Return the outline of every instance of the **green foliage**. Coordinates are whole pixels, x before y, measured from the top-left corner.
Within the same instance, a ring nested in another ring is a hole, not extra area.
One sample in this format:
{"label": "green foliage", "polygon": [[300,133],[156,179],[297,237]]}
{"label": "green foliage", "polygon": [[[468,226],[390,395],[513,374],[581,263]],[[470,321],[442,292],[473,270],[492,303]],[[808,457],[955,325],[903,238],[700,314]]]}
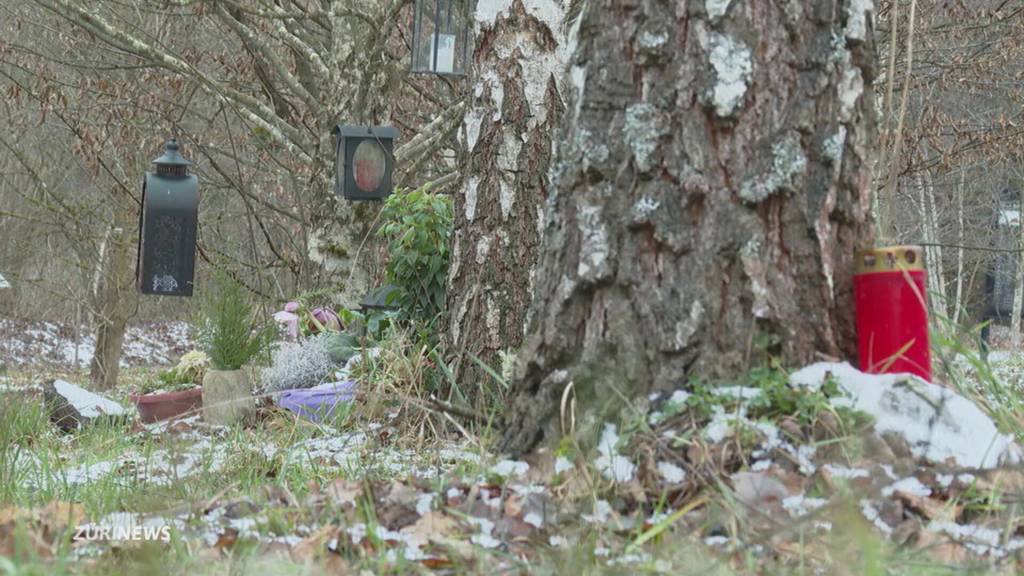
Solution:
{"label": "green foliage", "polygon": [[201,317],[196,326],[198,340],[210,359],[211,366],[218,370],[236,370],[267,349],[276,334],[276,327],[264,320],[245,295],[243,287],[223,274],[216,274],[215,279],[215,291],[204,299]]}
{"label": "green foliage", "polygon": [[845,396],[836,381],[831,377],[827,378],[820,388],[816,390],[802,387],[794,387],[789,384],[789,375],[777,367],[753,369],[749,374],[749,378],[753,385],[762,391],[761,395],[750,401],[750,417],[754,419],[761,418],[773,419],[787,416],[794,417],[802,425],[812,424],[822,412],[835,411],[841,420],[853,423],[859,421],[859,416],[850,408],[833,406],[833,399]]}
{"label": "green foliage", "polygon": [[444,305],[445,285],[449,262],[449,238],[453,224],[452,198],[444,195],[431,193],[426,187],[412,191],[397,191],[388,198],[381,213],[382,223],[378,235],[388,240],[389,261],[387,267],[387,280],[398,288],[391,298],[407,318],[430,324],[439,315]]}
{"label": "green foliage", "polygon": [[159,372],[156,379],[148,379],[141,384],[138,389],[138,394],[150,394],[158,392],[174,392],[186,390],[195,387],[196,385],[192,378],[187,375],[181,374],[174,368],[170,368]]}

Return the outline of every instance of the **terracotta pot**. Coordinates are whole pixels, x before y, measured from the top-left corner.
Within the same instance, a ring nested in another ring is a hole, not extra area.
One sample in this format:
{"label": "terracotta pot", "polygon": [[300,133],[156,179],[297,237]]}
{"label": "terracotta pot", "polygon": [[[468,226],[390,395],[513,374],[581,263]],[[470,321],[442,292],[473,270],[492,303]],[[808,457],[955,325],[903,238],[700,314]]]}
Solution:
{"label": "terracotta pot", "polygon": [[207,422],[224,425],[228,425],[255,413],[255,402],[246,372],[242,370],[223,371],[219,370],[207,370],[203,380],[203,417]]}
{"label": "terracotta pot", "polygon": [[186,415],[190,416],[198,412],[202,407],[202,389],[197,387],[192,389],[176,392],[139,395],[131,395],[130,399],[136,406],[143,422],[150,423],[174,418]]}

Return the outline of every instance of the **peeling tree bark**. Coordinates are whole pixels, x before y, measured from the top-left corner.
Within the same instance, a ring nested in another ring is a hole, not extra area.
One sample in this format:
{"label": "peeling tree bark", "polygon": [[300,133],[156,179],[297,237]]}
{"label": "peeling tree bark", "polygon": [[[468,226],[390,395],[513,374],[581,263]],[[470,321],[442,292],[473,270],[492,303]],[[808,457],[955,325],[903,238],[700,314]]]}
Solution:
{"label": "peeling tree bark", "polygon": [[556,0],[479,0],[476,15],[476,47],[474,51],[474,89],[461,131],[469,154],[462,171],[461,193],[456,196],[452,259],[448,281],[448,345],[460,355],[456,361],[456,374],[477,373],[468,358],[469,353],[492,365],[498,364],[498,351],[518,346],[522,337],[541,223],[540,210],[548,194],[547,181],[552,145],[564,109],[563,94],[567,54],[563,5]]}
{"label": "peeling tree bark", "polygon": [[870,244],[869,152],[875,129],[871,96],[873,54],[870,0],[772,2],[591,0],[584,10],[577,49],[570,68],[571,94],[553,173],[553,191],[546,215],[530,322],[506,419],[503,448],[515,453],[558,440],[560,398],[571,382],[583,424],[611,417],[623,406],[623,398],[643,398],[646,391],[685,388],[689,378],[733,377],[750,367],[753,334],[763,332],[779,337],[771,351],[791,366],[812,361],[817,354],[852,357],[856,348],[853,318],[852,275],[854,250]]}

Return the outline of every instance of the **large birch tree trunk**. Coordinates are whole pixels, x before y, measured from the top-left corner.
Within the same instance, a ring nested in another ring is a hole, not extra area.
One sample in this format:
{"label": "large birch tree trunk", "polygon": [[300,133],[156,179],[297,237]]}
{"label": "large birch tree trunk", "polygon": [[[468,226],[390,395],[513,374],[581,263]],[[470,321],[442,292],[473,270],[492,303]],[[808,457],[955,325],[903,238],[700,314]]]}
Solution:
{"label": "large birch tree trunk", "polygon": [[448,305],[450,316],[447,333],[449,347],[456,352],[456,374],[481,376],[469,358],[471,354],[494,366],[501,350],[518,346],[522,338],[541,223],[541,209],[548,194],[547,179],[553,142],[564,109],[563,94],[567,55],[563,0],[479,0],[476,13],[476,45],[473,57],[474,88],[461,130],[469,154],[464,166],[461,193],[456,196],[452,259],[448,281]]}
{"label": "large birch tree trunk", "polygon": [[577,48],[570,67],[570,101],[555,163],[528,330],[506,420],[503,448],[516,453],[558,440],[560,399],[571,383],[582,425],[612,417],[624,406],[623,398],[640,398],[649,391],[685,388],[690,377],[710,379],[738,375],[751,365],[753,335],[763,332],[778,337],[771,351],[791,366],[813,361],[818,355],[853,357],[856,349],[852,281],[854,251],[870,244],[870,150],[875,130],[871,97],[873,54],[870,2],[862,0],[761,2],[636,0],[590,0],[584,9]]}

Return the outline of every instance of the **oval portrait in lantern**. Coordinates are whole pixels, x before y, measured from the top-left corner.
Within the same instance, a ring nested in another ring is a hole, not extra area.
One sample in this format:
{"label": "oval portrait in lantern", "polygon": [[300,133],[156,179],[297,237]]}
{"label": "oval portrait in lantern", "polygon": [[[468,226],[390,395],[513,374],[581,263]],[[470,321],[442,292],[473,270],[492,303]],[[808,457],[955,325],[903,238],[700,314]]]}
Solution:
{"label": "oval portrait in lantern", "polygon": [[369,193],[379,188],[385,176],[387,167],[387,160],[385,152],[375,140],[365,139],[357,145],[353,156],[354,178],[356,185],[361,191]]}
{"label": "oval portrait in lantern", "polygon": [[375,126],[376,127],[340,125],[333,130],[336,140],[336,170],[335,193],[348,200],[382,200],[393,191],[392,174],[394,168],[394,142],[397,132],[393,127]]}

